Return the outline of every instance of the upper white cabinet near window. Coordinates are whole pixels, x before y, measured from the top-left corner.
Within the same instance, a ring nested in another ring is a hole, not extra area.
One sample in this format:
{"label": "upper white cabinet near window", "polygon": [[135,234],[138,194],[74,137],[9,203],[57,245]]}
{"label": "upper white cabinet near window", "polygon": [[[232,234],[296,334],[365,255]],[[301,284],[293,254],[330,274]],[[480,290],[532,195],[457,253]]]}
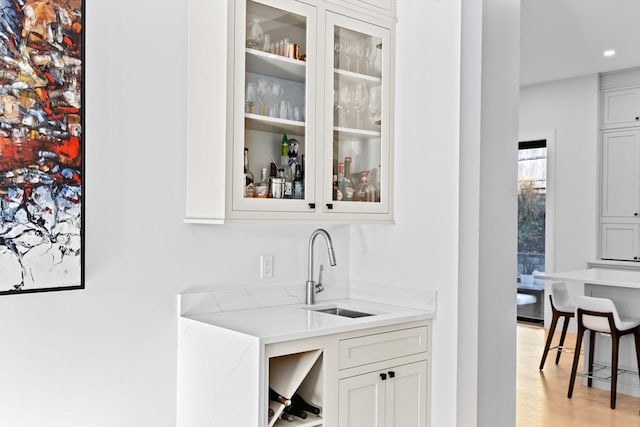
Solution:
{"label": "upper white cabinet near window", "polygon": [[633,261],[640,261],[640,140],[640,69],[630,69],[600,75],[601,95],[600,102],[600,144],[599,151],[600,169],[599,244],[599,254],[602,259]]}
{"label": "upper white cabinet near window", "polygon": [[607,131],[602,133],[602,149],[601,154],[602,164],[601,217],[639,218],[640,212],[640,130],[634,129],[626,129],[627,130]]}
{"label": "upper white cabinet near window", "polygon": [[602,127],[605,129],[640,125],[640,87],[626,87],[620,88],[606,89],[602,91]]}
{"label": "upper white cabinet near window", "polygon": [[367,0],[346,2],[281,0],[241,0],[225,2],[189,0],[189,77],[187,163],[187,222],[220,223],[235,221],[300,221],[344,223],[393,222],[393,65],[395,22],[395,2],[390,0]]}

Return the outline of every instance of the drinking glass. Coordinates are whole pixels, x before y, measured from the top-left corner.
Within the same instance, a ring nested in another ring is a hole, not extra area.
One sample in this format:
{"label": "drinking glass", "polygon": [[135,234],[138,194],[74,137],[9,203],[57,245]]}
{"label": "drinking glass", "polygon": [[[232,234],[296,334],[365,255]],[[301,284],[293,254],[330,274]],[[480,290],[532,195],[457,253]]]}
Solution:
{"label": "drinking glass", "polygon": [[269,81],[265,78],[260,78],[257,83],[257,88],[256,92],[259,110],[258,114],[267,115],[267,110],[266,99],[270,89],[270,85]]}
{"label": "drinking glass", "polygon": [[254,82],[250,81],[247,85],[245,101],[245,109],[247,113],[253,113],[253,107],[256,100],[257,95],[256,92],[256,86]]}

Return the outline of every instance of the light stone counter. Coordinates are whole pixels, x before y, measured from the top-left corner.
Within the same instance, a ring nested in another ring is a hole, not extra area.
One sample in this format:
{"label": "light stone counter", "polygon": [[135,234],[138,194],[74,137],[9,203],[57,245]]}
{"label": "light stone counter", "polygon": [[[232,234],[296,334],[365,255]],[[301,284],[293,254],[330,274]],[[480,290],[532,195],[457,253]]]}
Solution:
{"label": "light stone counter", "polygon": [[[183,315],[183,317],[258,338],[264,344],[273,343],[317,336],[390,325],[414,321],[433,319],[436,311],[423,310],[352,299],[338,299],[340,300],[327,301],[311,306],[296,304],[219,312]],[[344,317],[310,310],[310,308],[322,308],[336,306],[375,315],[356,318]]]}

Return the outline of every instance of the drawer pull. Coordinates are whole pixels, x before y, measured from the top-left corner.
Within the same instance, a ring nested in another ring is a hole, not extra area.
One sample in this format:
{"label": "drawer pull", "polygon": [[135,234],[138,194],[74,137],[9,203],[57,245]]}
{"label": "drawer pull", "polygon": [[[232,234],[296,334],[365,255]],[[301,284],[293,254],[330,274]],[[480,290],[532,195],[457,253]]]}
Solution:
{"label": "drawer pull", "polygon": [[395,372],[393,371],[389,371],[388,374],[390,378],[394,378],[395,376]]}
{"label": "drawer pull", "polygon": [[380,377],[383,381],[387,379],[387,374],[385,373],[380,373]]}

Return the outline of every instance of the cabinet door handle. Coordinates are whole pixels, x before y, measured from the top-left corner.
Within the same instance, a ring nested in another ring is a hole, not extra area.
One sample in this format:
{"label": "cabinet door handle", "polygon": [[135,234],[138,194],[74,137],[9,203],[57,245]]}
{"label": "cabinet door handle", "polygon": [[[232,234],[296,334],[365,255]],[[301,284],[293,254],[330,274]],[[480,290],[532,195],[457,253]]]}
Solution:
{"label": "cabinet door handle", "polygon": [[332,210],[333,208],[333,204],[331,203],[327,203],[329,204],[326,204],[327,209]]}
{"label": "cabinet door handle", "polygon": [[316,204],[314,203],[310,203],[308,204],[310,209],[314,209],[316,208]]}
{"label": "cabinet door handle", "polygon": [[638,260],[638,257],[636,256],[633,257],[634,260]]}
{"label": "cabinet door handle", "polygon": [[635,117],[636,122],[638,120],[640,120],[640,117]]}
{"label": "cabinet door handle", "polygon": [[387,374],[385,373],[380,373],[380,377],[383,381],[387,379]]}
{"label": "cabinet door handle", "polygon": [[388,371],[388,374],[390,378],[394,378],[395,376],[395,372],[393,371]]}
{"label": "cabinet door handle", "polygon": [[638,216],[639,214],[640,213],[636,212],[635,211],[634,216]]}

